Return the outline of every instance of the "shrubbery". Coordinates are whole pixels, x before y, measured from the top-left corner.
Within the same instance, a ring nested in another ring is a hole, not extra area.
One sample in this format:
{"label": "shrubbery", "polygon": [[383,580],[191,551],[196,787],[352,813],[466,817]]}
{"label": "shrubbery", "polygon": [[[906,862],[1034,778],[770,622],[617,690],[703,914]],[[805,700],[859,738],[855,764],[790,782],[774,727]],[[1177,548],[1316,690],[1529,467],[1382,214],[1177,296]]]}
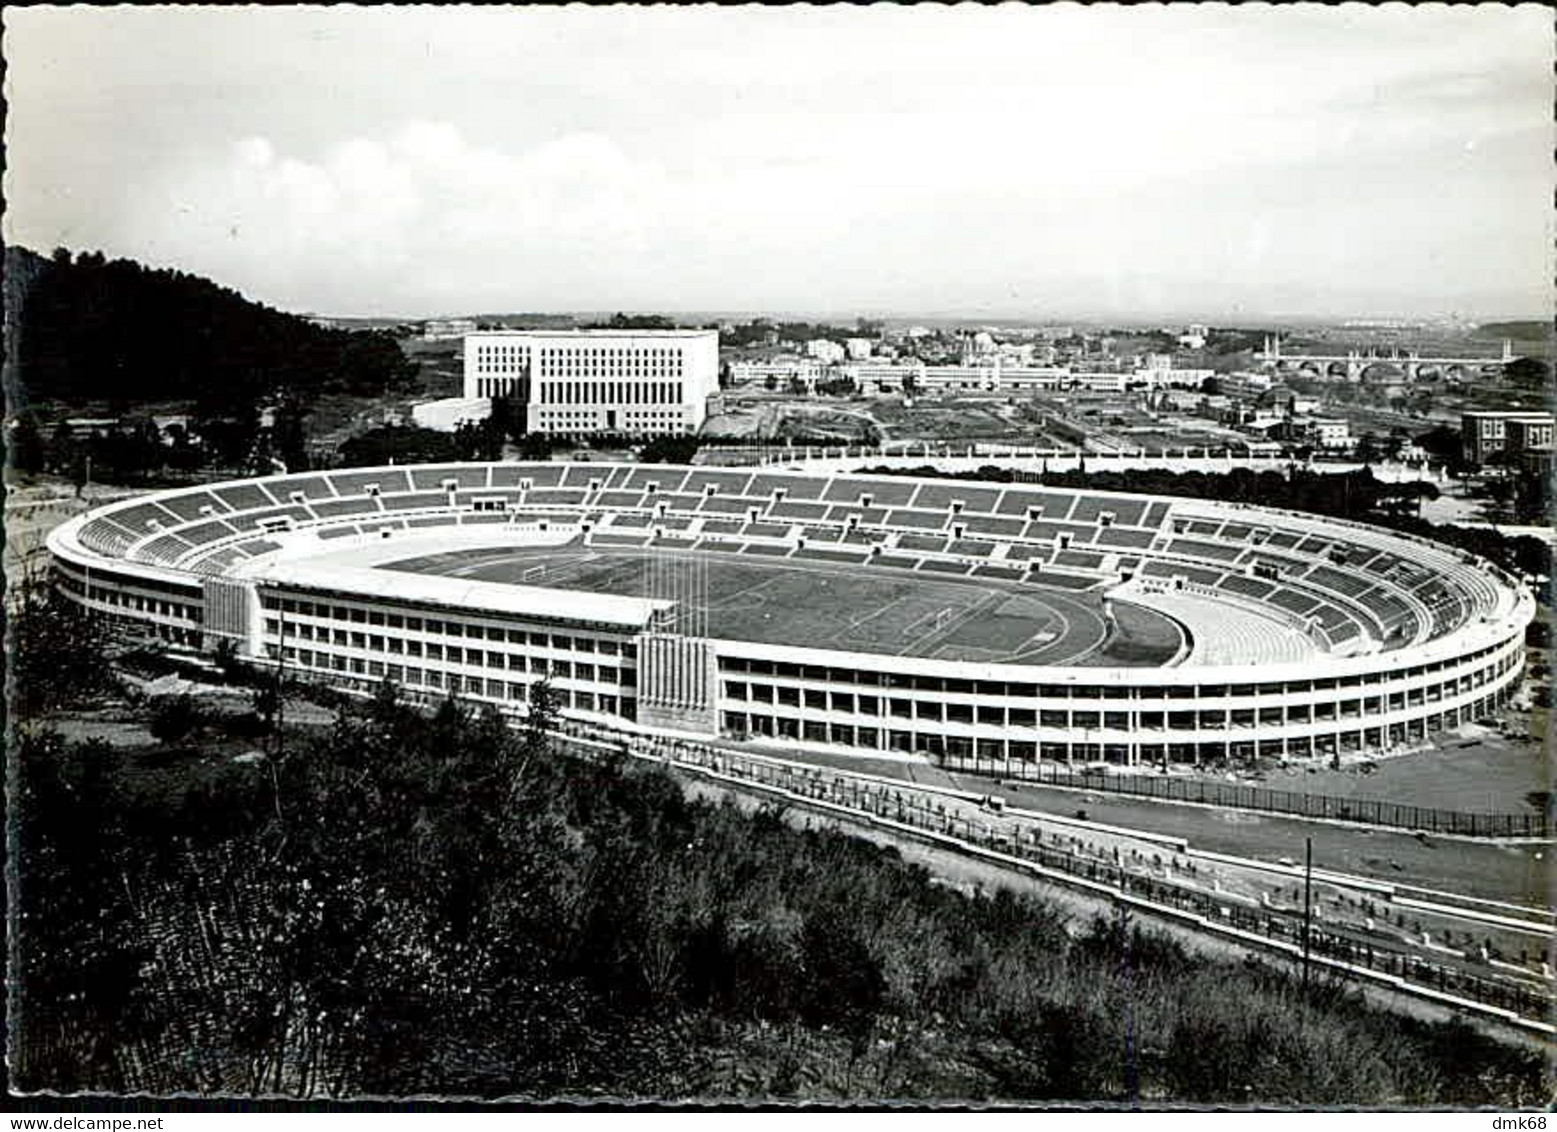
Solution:
{"label": "shrubbery", "polygon": [[549,752],[542,733],[513,734],[496,718],[448,702],[429,717],[402,706],[388,686],[312,741],[292,736],[273,760],[203,779],[172,805],[117,788],[110,755],[35,736],[19,754],[25,804],[20,879],[24,999],[12,1065],[22,1088],[378,1094],[416,1093],[1126,1099],[1341,1104],[1523,1104],[1538,1100],[1540,1061],[1472,1033],[1384,1015],[1333,985],[1310,989],[1264,966],[1199,958],[1122,917],[1071,925],[1050,906],[1006,890],[972,898],[935,882],[924,868],[842,832],[797,829],[781,812],[689,800],[674,777],[615,757],[588,764]]}

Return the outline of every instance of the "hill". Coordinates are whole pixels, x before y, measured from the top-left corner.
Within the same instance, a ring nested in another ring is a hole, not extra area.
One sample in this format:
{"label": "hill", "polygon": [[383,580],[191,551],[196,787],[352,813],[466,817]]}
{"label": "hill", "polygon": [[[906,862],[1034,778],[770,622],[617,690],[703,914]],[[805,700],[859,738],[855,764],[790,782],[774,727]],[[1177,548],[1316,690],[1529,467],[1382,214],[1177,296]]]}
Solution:
{"label": "hill", "polygon": [[1516,357],[1549,358],[1554,354],[1554,334],[1551,324],[1535,320],[1511,320],[1480,324],[1470,335],[1474,340],[1498,343],[1504,340],[1510,341]]}
{"label": "hill", "polygon": [[130,751],[31,728],[17,748],[17,1027],[8,1064],[23,1090],[204,1095],[550,1097],[938,1102],[1062,1100],[1135,1104],[1530,1105],[1543,1093],[1540,1055],[1497,1044],[1462,1021],[1435,1024],[1379,1011],[1347,985],[1192,951],[1124,916],[1082,922],[1025,888],[967,893],[889,849],[766,807],[715,801],[658,766],[568,757],[545,740],[552,696],[532,691],[533,724],[521,735],[449,697],[432,715],[410,708],[387,682],[370,702],[342,702],[331,725],[291,728],[264,759],[245,758],[265,720],[170,704],[152,710],[145,726],[180,738]]}
{"label": "hill", "polygon": [[1553,330],[1549,325],[1539,321],[1511,321],[1487,323],[1478,325],[1473,336],[1480,338],[1538,340],[1549,338]]}
{"label": "hill", "polygon": [[180,271],[149,268],[128,259],[107,260],[100,252],[73,253],[58,248],[48,260],[24,248],[9,248],[5,260],[8,340],[14,337],[15,361],[6,386],[13,403],[105,401],[129,409],[143,403],[188,400],[207,410],[221,410],[284,394],[303,401],[325,391],[378,395],[414,374],[391,334],[379,331],[360,332],[317,326],[306,319],[261,305],[209,280]]}
{"label": "hill", "polygon": [[18,329],[25,321],[27,300],[39,280],[48,269],[48,261],[32,252],[19,248],[6,248],[4,263],[5,359],[3,373],[3,387],[6,404],[15,412],[28,404],[25,390],[18,378],[19,351],[17,347]]}

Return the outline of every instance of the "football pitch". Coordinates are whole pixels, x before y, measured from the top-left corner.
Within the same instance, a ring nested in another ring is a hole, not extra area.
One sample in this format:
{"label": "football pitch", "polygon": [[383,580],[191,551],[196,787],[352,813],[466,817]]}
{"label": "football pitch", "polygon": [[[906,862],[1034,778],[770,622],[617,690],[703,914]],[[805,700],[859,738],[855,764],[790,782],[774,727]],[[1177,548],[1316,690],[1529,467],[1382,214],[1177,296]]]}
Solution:
{"label": "football pitch", "polygon": [[[683,551],[596,550],[575,544],[556,547],[465,549],[383,563],[381,568],[486,581],[636,597],[672,598],[682,603],[681,629],[704,621],[712,637],[776,644],[951,660],[1056,665],[1085,663],[1089,655],[1115,653],[1098,596],[1019,583],[935,577],[889,567],[833,565],[811,561],[738,559],[732,556]],[[1160,666],[1174,655],[1180,639],[1175,623],[1157,616],[1163,624],[1146,627],[1141,646],[1126,650],[1129,659],[1111,657],[1102,663]]]}

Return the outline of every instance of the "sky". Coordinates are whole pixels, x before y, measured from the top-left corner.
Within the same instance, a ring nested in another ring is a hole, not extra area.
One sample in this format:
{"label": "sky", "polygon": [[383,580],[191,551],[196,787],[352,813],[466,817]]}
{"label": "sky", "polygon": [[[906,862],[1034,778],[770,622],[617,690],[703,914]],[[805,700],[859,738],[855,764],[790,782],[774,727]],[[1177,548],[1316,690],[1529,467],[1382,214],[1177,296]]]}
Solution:
{"label": "sky", "polygon": [[44,253],[61,245],[193,271],[288,311],[385,316],[572,310],[966,313],[1038,318],[1419,316],[1550,317],[1553,273],[1553,22],[1545,6],[1189,6],[703,8],[8,7],[4,12],[7,114],[4,238]]}

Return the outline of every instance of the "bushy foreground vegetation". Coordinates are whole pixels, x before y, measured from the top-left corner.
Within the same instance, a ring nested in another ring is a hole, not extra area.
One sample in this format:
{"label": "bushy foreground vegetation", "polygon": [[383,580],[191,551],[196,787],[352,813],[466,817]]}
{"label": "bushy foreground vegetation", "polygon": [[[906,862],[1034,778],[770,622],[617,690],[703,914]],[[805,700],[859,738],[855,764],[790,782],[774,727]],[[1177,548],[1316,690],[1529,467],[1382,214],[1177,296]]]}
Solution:
{"label": "bushy foreground vegetation", "polygon": [[[293,1095],[444,1094],[1156,1099],[1342,1104],[1533,1103],[1541,1084],[1539,1060],[1456,1025],[1429,1025],[1384,1014],[1332,986],[1303,991],[1293,977],[1253,964],[1208,960],[1120,919],[1070,925],[1048,905],[1007,891],[975,898],[944,886],[893,852],[833,831],[799,829],[781,814],[689,799],[670,774],[617,761],[579,762],[451,702],[429,717],[399,704],[388,687],[375,701],[343,709],[334,726],[262,758],[217,763],[194,752],[117,752],[39,731],[18,743],[17,992],[12,1069],[22,1089],[279,1092]],[[190,774],[135,776],[127,767],[183,758]]]}

